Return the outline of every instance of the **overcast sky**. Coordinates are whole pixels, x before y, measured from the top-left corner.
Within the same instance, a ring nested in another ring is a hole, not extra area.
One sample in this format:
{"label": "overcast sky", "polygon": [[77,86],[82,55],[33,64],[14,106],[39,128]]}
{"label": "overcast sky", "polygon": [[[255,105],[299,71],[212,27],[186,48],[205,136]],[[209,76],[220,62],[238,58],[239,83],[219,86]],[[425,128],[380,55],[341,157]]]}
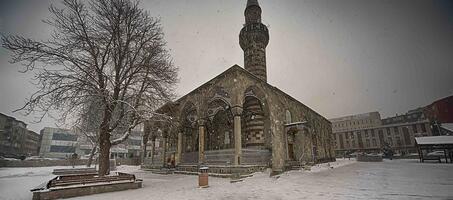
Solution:
{"label": "overcast sky", "polygon": [[[453,1],[443,0],[340,0],[314,0],[310,1],[292,0],[279,1],[275,0],[260,0],[263,23],[269,26],[270,40],[267,50],[267,70],[268,82],[286,92],[314,110],[328,118],[374,111],[379,111],[382,117],[387,117],[429,104],[433,101],[453,94]],[[243,66],[243,53],[238,43],[238,35],[244,21],[245,0],[147,0],[140,3],[153,16],[161,18],[167,42],[175,63],[180,69],[177,93],[181,96],[189,92],[235,64]],[[37,39],[46,39],[51,29],[40,21],[49,16],[47,9],[51,3],[59,5],[59,1],[39,0],[0,0],[0,32],[20,34]],[[25,116],[11,111],[22,106],[25,100],[36,88],[30,83],[32,74],[19,74],[20,65],[9,65],[9,55],[7,50],[0,48],[0,112],[13,116],[29,124],[29,128],[37,132],[45,126],[55,126],[52,118],[45,118],[42,123],[32,124],[33,116]]]}

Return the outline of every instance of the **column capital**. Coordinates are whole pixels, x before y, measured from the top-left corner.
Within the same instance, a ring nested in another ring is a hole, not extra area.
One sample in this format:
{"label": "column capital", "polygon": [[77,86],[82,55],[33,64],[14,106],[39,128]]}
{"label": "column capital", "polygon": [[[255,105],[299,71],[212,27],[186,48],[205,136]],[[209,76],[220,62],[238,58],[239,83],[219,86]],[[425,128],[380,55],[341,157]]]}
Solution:
{"label": "column capital", "polygon": [[198,126],[205,126],[207,121],[206,119],[199,119],[197,120]]}
{"label": "column capital", "polygon": [[233,115],[236,116],[241,116],[243,111],[243,108],[241,106],[237,105],[233,106],[232,105],[231,110]]}

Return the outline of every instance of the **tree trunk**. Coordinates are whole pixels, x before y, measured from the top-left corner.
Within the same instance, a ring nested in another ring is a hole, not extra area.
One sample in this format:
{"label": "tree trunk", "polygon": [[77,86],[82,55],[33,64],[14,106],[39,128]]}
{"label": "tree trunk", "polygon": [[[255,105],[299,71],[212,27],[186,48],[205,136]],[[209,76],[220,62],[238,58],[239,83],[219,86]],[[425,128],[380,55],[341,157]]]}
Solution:
{"label": "tree trunk", "polygon": [[145,142],[143,145],[142,162],[141,160],[142,165],[144,165],[145,161],[145,159],[147,155],[146,150],[147,152],[147,145]]}
{"label": "tree trunk", "polygon": [[141,163],[143,166],[145,162],[145,158],[147,157],[147,146],[149,134],[147,133],[147,129],[145,129],[145,132],[143,136],[143,151],[141,159],[142,159],[141,162]]}
{"label": "tree trunk", "polygon": [[99,165],[99,175],[102,176],[109,174],[110,164],[109,160],[110,156],[110,146],[111,148],[110,137],[109,133],[107,130],[103,129],[100,133],[100,146]]}
{"label": "tree trunk", "polygon": [[96,152],[97,146],[97,142],[92,149],[90,153],[90,155],[86,166],[89,167],[91,166],[93,159],[94,156]]}

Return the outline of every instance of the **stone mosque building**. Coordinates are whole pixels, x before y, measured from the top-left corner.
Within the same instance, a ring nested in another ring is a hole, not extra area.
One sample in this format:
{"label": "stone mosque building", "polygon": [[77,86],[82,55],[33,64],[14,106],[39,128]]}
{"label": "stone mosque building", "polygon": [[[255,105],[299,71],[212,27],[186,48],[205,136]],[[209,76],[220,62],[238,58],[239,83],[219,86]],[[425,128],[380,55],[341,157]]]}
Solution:
{"label": "stone mosque building", "polygon": [[257,0],[248,0],[245,10],[245,23],[239,35],[239,43],[244,52],[244,68],[235,65],[177,100],[166,104],[157,111],[167,116],[166,120],[150,120],[145,126],[145,130],[150,133],[151,148],[147,151],[144,163],[144,167],[153,167],[165,165],[171,163],[176,165],[177,170],[184,171],[196,171],[199,165],[208,165],[212,173],[251,172],[265,168],[270,166],[275,174],[306,163],[315,163],[331,161],[335,159],[331,124],[327,119],[281,90],[267,83],[266,62],[266,47],[269,41],[269,30],[261,21],[262,10]]}

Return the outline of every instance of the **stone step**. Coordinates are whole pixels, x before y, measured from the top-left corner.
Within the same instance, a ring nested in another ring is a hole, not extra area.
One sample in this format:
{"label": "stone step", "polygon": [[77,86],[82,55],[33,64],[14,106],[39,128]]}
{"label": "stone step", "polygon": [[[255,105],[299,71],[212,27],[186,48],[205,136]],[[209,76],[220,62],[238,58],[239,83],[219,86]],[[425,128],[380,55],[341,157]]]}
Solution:
{"label": "stone step", "polygon": [[162,169],[152,170],[151,171],[152,173],[157,174],[167,175],[168,174],[173,174],[175,171],[175,169],[171,169],[161,168]]}

